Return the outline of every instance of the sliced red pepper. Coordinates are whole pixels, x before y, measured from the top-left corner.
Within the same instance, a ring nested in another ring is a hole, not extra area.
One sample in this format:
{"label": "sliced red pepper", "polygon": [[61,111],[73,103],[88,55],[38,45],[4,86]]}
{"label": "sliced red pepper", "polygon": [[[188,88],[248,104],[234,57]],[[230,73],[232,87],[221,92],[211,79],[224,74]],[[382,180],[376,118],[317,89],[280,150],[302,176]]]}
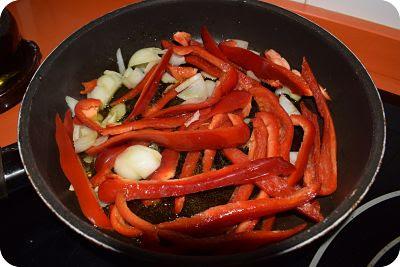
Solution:
{"label": "sliced red pepper", "polygon": [[220,45],[224,45],[233,47],[237,47],[237,45],[236,41],[232,40],[225,40],[221,42],[220,41]]}
{"label": "sliced red pepper", "polygon": [[262,85],[257,81],[241,72],[238,72],[238,82],[236,87],[235,90],[239,90],[240,91],[242,90],[247,91],[251,88],[254,87],[258,87]]}
{"label": "sliced red pepper", "polygon": [[142,231],[139,230],[133,227],[126,223],[126,222],[119,213],[117,208],[113,205],[112,205],[110,210],[110,221],[112,226],[115,231],[122,235],[129,237],[138,237],[142,235]]}
{"label": "sliced red pepper", "polygon": [[108,174],[110,174],[112,169],[112,166],[108,166],[106,165],[102,167],[90,180],[91,183],[93,188],[97,187],[98,186],[107,179]]}
{"label": "sliced red pepper", "polygon": [[303,176],[306,168],[309,157],[312,152],[315,136],[315,130],[313,124],[308,119],[303,116],[299,115],[291,115],[290,117],[294,125],[302,127],[303,131],[304,131],[303,138],[300,149],[298,153],[298,156],[295,163],[296,171],[289,176],[287,181],[289,185],[294,185],[298,183]]}
{"label": "sliced red pepper", "polygon": [[191,34],[186,32],[177,32],[173,35],[173,39],[180,44],[184,46],[188,46],[191,39]]}
{"label": "sliced red pepper", "polygon": [[165,40],[161,40],[161,44],[164,49],[168,49],[173,47],[174,45],[171,41]]}
{"label": "sliced red pepper", "polygon": [[221,77],[222,73],[222,71],[216,67],[200,57],[192,55],[186,55],[185,58],[186,63],[190,64],[213,76],[217,78]]}
{"label": "sliced red pepper", "polygon": [[193,76],[197,73],[197,69],[192,67],[188,67],[176,66],[168,65],[167,68],[168,72],[177,80],[179,81],[183,81]]}
{"label": "sliced red pepper", "polygon": [[166,229],[191,234],[198,233],[202,233],[234,225],[245,220],[254,219],[290,210],[302,205],[315,197],[316,193],[309,188],[305,187],[297,191],[293,194],[287,197],[278,198],[260,199],[241,201],[213,207],[195,215],[189,218],[182,217],[170,222],[165,222],[158,225],[158,229]]}
{"label": "sliced red pepper", "polygon": [[161,181],[134,181],[122,179],[117,175],[109,175],[112,179],[108,179],[99,186],[99,200],[109,203],[114,201],[118,192],[125,192],[127,200],[138,199],[150,199],[175,196],[180,196],[221,187],[236,184],[242,184],[261,179],[265,176],[278,175],[289,175],[294,169],[293,165],[279,158],[267,158],[238,164],[231,165],[221,169],[184,178]]}
{"label": "sliced red pepper", "polygon": [[202,43],[197,41],[193,39],[191,39],[189,43],[190,46],[198,46],[203,47],[203,44]]}
{"label": "sliced red pepper", "polygon": [[226,148],[228,149],[223,149],[223,152],[226,157],[234,164],[237,164],[241,163],[249,161],[247,155],[243,153],[243,152],[236,148]]}
{"label": "sliced red pepper", "polygon": [[[193,175],[197,166],[198,161],[199,161],[201,154],[199,151],[194,151],[192,152],[188,152],[185,159],[180,176],[180,178],[183,178],[188,177]],[[175,214],[179,214],[182,210],[184,206],[185,199],[184,195],[179,197],[175,198],[174,208]]]}
{"label": "sliced red pepper", "polygon": [[104,149],[128,141],[145,141],[154,142],[162,146],[179,151],[197,151],[207,149],[217,149],[235,147],[243,144],[249,139],[249,128],[237,115],[229,114],[231,120],[236,120],[231,127],[221,128],[210,130],[193,130],[169,132],[157,130],[141,130],[128,132],[117,135],[110,138],[105,142],[97,146],[89,148],[86,152],[91,155],[99,153]]}
{"label": "sliced red pepper", "polygon": [[279,122],[277,118],[273,113],[267,112],[260,112],[256,113],[256,118],[258,118],[262,119],[262,120],[266,126],[268,134],[267,157],[275,157],[280,155],[280,146],[279,141],[280,137],[279,132]]}
{"label": "sliced red pepper", "polygon": [[146,110],[143,115],[145,117],[151,117],[163,108],[173,99],[178,95],[178,92],[174,89],[181,83],[177,83],[171,87],[162,97],[162,98],[158,100],[155,104],[147,109]]}
{"label": "sliced red pepper", "polygon": [[124,123],[123,124],[104,128],[100,131],[102,135],[116,135],[135,130],[139,130],[147,128],[160,129],[169,129],[176,128],[183,125],[186,121],[190,118],[191,114],[184,114],[184,115],[172,117],[162,118],[146,118],[130,122]]}
{"label": "sliced red pepper", "polygon": [[268,80],[278,80],[292,90],[292,92],[300,95],[304,95],[308,96],[312,95],[310,89],[307,84],[302,77],[298,76],[289,70],[281,66],[274,63],[269,59],[260,56],[246,49],[241,48],[237,47],[233,47],[222,44],[219,47],[229,60],[237,64],[244,69],[253,71],[256,76],[261,79]]}
{"label": "sliced red pepper", "polygon": [[281,126],[280,131],[280,144],[281,156],[288,161],[294,133],[294,128],[291,120],[289,116],[286,112],[280,105],[278,99],[274,93],[263,87],[253,87],[248,90],[252,95],[257,103],[260,111],[264,111],[272,113],[278,118]]}
{"label": "sliced red pepper", "polygon": [[166,230],[160,230],[159,235],[160,237],[169,241],[176,245],[180,246],[186,250],[191,251],[211,251],[215,252],[217,250],[237,250],[241,251],[246,250],[250,250],[260,246],[286,239],[305,229],[306,224],[303,224],[287,230],[271,231],[259,230],[255,231],[238,233],[230,233],[216,236],[201,238],[197,238],[172,231]]}
{"label": "sliced red pepper", "polygon": [[318,110],[324,121],[319,162],[317,162],[318,171],[318,175],[321,180],[321,184],[320,195],[328,195],[336,191],[337,185],[337,147],[335,130],[333,121],[325,99],[320,90],[318,84],[306,59],[304,57],[302,67],[302,75],[313,92],[314,97]]}
{"label": "sliced red pepper", "polygon": [[274,216],[270,216],[272,217],[268,217],[263,220],[261,228],[263,230],[270,231],[273,227],[274,224],[276,220],[276,217]]}
{"label": "sliced red pepper", "polygon": [[111,225],[109,220],[102,208],[101,208],[93,190],[89,180],[79,158],[75,152],[72,141],[67,132],[58,114],[57,114],[55,118],[56,129],[55,136],[57,144],[59,150],[60,162],[61,167],[65,175],[74,188],[75,193],[76,195],[82,212],[87,219],[96,226],[105,229],[111,229]]}
{"label": "sliced red pepper", "polygon": [[70,109],[69,109],[65,112],[64,119],[63,123],[65,128],[67,132],[69,137],[72,139],[73,133],[73,124],[72,113]]}
{"label": "sliced red pepper", "polygon": [[79,120],[81,122],[86,126],[94,130],[99,132],[102,128],[95,120],[96,117],[99,110],[102,105],[101,101],[97,99],[87,98],[89,99],[81,99],[76,105],[74,111],[75,111],[75,115]]}
{"label": "sliced red pepper", "polygon": [[93,79],[93,80],[86,82],[82,82],[83,88],[84,86],[84,90],[82,90],[81,89],[80,94],[87,94],[94,90],[94,89],[97,85],[97,79]]}
{"label": "sliced red pepper", "polygon": [[129,115],[127,119],[130,120],[139,115],[144,111],[150,102],[156,92],[158,88],[159,83],[163,74],[165,73],[167,65],[171,57],[172,53],[172,49],[168,49],[161,59],[160,63],[156,65],[154,72],[150,76],[146,83],[143,85],[143,89],[132,111]]}
{"label": "sliced red pepper", "polygon": [[258,118],[254,118],[252,119],[253,125],[253,131],[249,141],[249,160],[263,158],[267,156],[267,146],[268,132],[266,127],[262,119]]}
{"label": "sliced red pepper", "polygon": [[211,35],[207,29],[206,26],[202,26],[201,29],[201,37],[203,41],[203,44],[206,50],[215,56],[225,61],[227,60],[226,56],[224,55],[218,47],[217,43],[216,43]]}
{"label": "sliced red pepper", "polygon": [[221,100],[223,96],[230,92],[236,85],[237,81],[237,72],[235,69],[231,68],[228,72],[224,73],[224,75],[220,79],[219,83],[214,90],[213,95],[203,102],[195,104],[186,104],[173,106],[165,109],[161,110],[153,116],[159,117],[175,115],[187,112],[199,110],[209,107],[215,104]]}
{"label": "sliced red pepper", "polygon": [[95,169],[97,172],[101,170],[104,166],[113,166],[114,164],[115,158],[128,147],[129,147],[129,144],[124,144],[124,145],[113,147],[107,148],[97,155],[95,162]]}

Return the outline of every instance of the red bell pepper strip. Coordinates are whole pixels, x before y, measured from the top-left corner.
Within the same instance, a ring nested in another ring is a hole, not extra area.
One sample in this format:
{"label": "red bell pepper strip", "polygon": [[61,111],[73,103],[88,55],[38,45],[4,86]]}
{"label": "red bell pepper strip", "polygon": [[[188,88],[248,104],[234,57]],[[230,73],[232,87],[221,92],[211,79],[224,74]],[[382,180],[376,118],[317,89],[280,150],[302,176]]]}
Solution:
{"label": "red bell pepper strip", "polygon": [[59,152],[61,167],[65,175],[74,188],[75,193],[77,197],[82,212],[87,219],[96,226],[105,229],[111,229],[111,225],[109,220],[102,208],[101,208],[93,190],[78,156],[76,155],[71,138],[69,136],[58,114],[57,114],[55,118],[56,129],[55,136]]}
{"label": "red bell pepper strip", "polygon": [[173,39],[177,42],[183,46],[188,46],[191,39],[191,34],[186,32],[177,32],[173,35]]}
{"label": "red bell pepper strip", "polygon": [[233,47],[237,47],[237,44],[235,40],[225,40],[221,42],[220,41],[220,45],[224,45]]}
{"label": "red bell pepper strip", "polygon": [[129,237],[138,237],[142,235],[142,231],[139,230],[133,227],[126,223],[126,222],[119,213],[117,208],[113,205],[111,206],[110,217],[110,221],[112,226],[115,231],[122,235]]}
{"label": "red bell pepper strip", "polygon": [[82,82],[82,84],[84,88],[84,90],[82,90],[81,89],[80,94],[87,94],[92,91],[93,91],[93,90],[97,85],[97,79],[92,80],[87,82]]}
{"label": "red bell pepper strip", "polygon": [[103,128],[95,121],[95,119],[100,108],[102,104],[100,100],[96,99],[89,98],[87,99],[82,99],[76,104],[75,109],[75,115],[79,120],[81,122],[86,126],[98,132]]}
{"label": "red bell pepper strip", "polygon": [[121,192],[117,194],[115,201],[115,205],[117,208],[119,213],[125,221],[129,223],[129,224],[143,232],[144,237],[149,239],[149,241],[154,241],[158,244],[157,228],[156,226],[134,214],[129,208],[128,206],[123,192]]}
{"label": "red bell pepper strip", "polygon": [[198,151],[206,149],[217,149],[235,147],[243,144],[249,139],[249,128],[237,115],[229,114],[233,127],[220,128],[211,130],[192,130],[168,132],[157,130],[142,130],[123,133],[112,137],[100,145],[89,148],[86,152],[91,155],[99,153],[104,149],[127,141],[145,141],[154,142],[162,146],[179,151]]}
{"label": "red bell pepper strip", "polygon": [[235,90],[242,91],[249,91],[249,89],[253,87],[258,87],[262,85],[257,81],[241,72],[239,72],[238,78],[238,82],[236,87]]}
{"label": "red bell pepper strip", "polygon": [[224,74],[220,79],[219,83],[214,90],[213,95],[203,102],[195,104],[186,104],[173,106],[162,110],[155,114],[156,117],[169,116],[198,110],[206,108],[214,105],[221,100],[223,96],[230,92],[236,85],[237,81],[237,71],[231,67],[228,72],[224,73]]}
{"label": "red bell pepper strip", "polygon": [[263,179],[264,176],[279,175],[289,175],[294,169],[293,165],[279,158],[266,158],[239,164],[231,165],[221,169],[184,178],[161,181],[133,181],[121,178],[117,175],[112,175],[104,182],[99,187],[99,200],[109,203],[114,202],[117,192],[125,192],[126,200],[139,199],[150,199],[175,196],[180,196],[230,185],[248,183],[259,179]]}
{"label": "red bell pepper strip", "polygon": [[253,71],[256,76],[261,79],[268,80],[278,80],[292,90],[292,92],[300,95],[304,95],[308,96],[312,95],[310,89],[307,84],[302,77],[298,76],[289,70],[281,66],[274,63],[269,59],[260,56],[255,54],[249,50],[237,47],[233,47],[221,44],[219,47],[229,60],[243,68],[247,70]]}
{"label": "red bell pepper strip", "polygon": [[203,44],[202,43],[197,41],[193,39],[191,39],[189,43],[190,46],[198,46],[203,47]]}
{"label": "red bell pepper strip", "polygon": [[[273,177],[262,181],[256,182],[257,186],[259,187],[269,195],[276,197],[284,196],[288,196],[296,191],[295,188],[288,185],[286,180],[282,179],[278,177]],[[309,203],[303,205],[296,208],[296,211],[317,222],[322,221],[323,217],[320,211],[319,205],[317,201],[313,201],[310,206]],[[223,151],[225,156],[234,164],[240,164],[248,161],[248,156],[235,147],[230,149],[224,149]],[[311,189],[316,192],[318,192],[320,184],[319,184],[318,180],[313,180],[313,182],[306,185]]]}
{"label": "red bell pepper strip", "polygon": [[168,65],[167,68],[168,72],[177,80],[179,81],[183,81],[193,76],[197,73],[197,69],[192,67],[188,67],[176,66]]}
{"label": "red bell pepper strip", "polygon": [[318,110],[324,121],[320,154],[320,158],[317,164],[318,170],[318,175],[321,180],[321,188],[319,194],[322,195],[328,195],[333,193],[337,187],[337,150],[336,137],[334,125],[329,109],[323,96],[320,90],[317,82],[306,59],[304,57],[302,67],[302,75],[311,89],[313,93]]}
{"label": "red bell pepper strip", "polygon": [[188,251],[208,251],[225,250],[230,249],[242,251],[245,250],[250,250],[260,246],[286,239],[305,229],[306,224],[303,224],[287,230],[271,231],[259,230],[255,231],[238,233],[230,233],[216,236],[199,238],[193,237],[172,231],[166,230],[159,230],[159,236]]}
{"label": "red bell pepper strip", "polygon": [[263,158],[267,156],[267,148],[268,132],[266,127],[262,119],[256,117],[252,119],[253,125],[253,131],[249,141],[249,153],[248,155],[250,160],[255,159]]}
{"label": "red bell pepper strip", "polygon": [[69,109],[65,112],[63,124],[68,134],[72,141],[73,131],[73,127],[74,129],[73,123],[72,114],[70,109]]}
{"label": "red bell pepper strip", "polygon": [[112,104],[109,105],[114,106],[118,104],[123,103],[134,98],[142,92],[144,87],[147,83],[151,77],[153,77],[155,70],[156,72],[157,64],[150,69],[150,70],[140,82],[132,89],[124,95],[117,99],[110,103]]}
{"label": "red bell pepper strip", "polygon": [[280,155],[279,132],[279,122],[276,116],[272,113],[268,112],[262,112],[264,111],[256,113],[256,118],[261,118],[264,123],[267,129],[268,135],[267,156],[268,157],[275,157]]}
{"label": "red bell pepper strip", "polygon": [[168,49],[174,47],[174,45],[171,41],[165,40],[161,40],[161,44],[164,49]]}
{"label": "red bell pepper strip", "polygon": [[165,73],[167,65],[171,57],[172,53],[172,49],[168,49],[161,59],[160,63],[156,65],[154,72],[150,76],[146,83],[143,85],[143,89],[132,111],[129,115],[127,119],[131,120],[138,115],[145,111],[146,108],[150,102],[156,92],[158,88],[159,83],[163,74]]}
{"label": "red bell pepper strip", "polygon": [[288,161],[294,133],[294,128],[291,120],[289,116],[285,111],[280,105],[278,99],[275,94],[263,87],[253,87],[248,90],[252,95],[257,103],[260,111],[264,111],[272,113],[278,118],[281,125],[280,132],[280,144],[281,156]]}
{"label": "red bell pepper strip", "polygon": [[303,116],[299,115],[291,115],[290,117],[294,125],[302,127],[303,131],[304,131],[302,144],[301,145],[295,165],[296,171],[289,176],[287,181],[289,185],[294,185],[298,183],[303,176],[306,168],[309,157],[312,152],[315,136],[315,130],[313,124],[307,119]]}
{"label": "red bell pepper strip", "polygon": [[130,122],[124,123],[123,124],[104,128],[100,131],[102,135],[116,135],[130,131],[139,130],[147,128],[160,129],[169,129],[176,128],[182,125],[190,118],[191,114],[185,114],[180,116],[163,118],[146,118]]}
{"label": "red bell pepper strip", "polygon": [[273,227],[274,224],[276,220],[276,217],[275,216],[271,216],[266,218],[265,218],[262,223],[261,229],[263,230],[270,231]]}
{"label": "red bell pepper strip", "polygon": [[222,73],[222,71],[216,67],[200,57],[192,55],[186,55],[185,58],[186,63],[190,64],[213,76],[217,78],[221,77]]}
{"label": "red bell pepper strip", "polygon": [[162,97],[162,98],[157,101],[154,105],[145,110],[143,117],[151,117],[159,111],[165,106],[173,99],[178,95],[178,92],[174,89],[181,83],[177,83],[171,87]]}
{"label": "red bell pepper strip", "polygon": [[225,61],[227,61],[227,58],[221,51],[218,47],[217,43],[216,43],[211,35],[205,26],[202,26],[201,29],[201,37],[203,41],[203,44],[206,50],[215,56]]}
{"label": "red bell pepper strip", "polygon": [[293,209],[309,201],[315,197],[316,193],[309,188],[306,187],[299,190],[293,194],[287,197],[278,198],[260,199],[241,201],[213,207],[208,209],[189,218],[183,217],[176,219],[173,221],[158,224],[158,229],[166,229],[189,234],[202,233],[234,225],[248,219],[254,219],[275,214]]}
{"label": "red bell pepper strip", "polygon": [[[194,174],[196,167],[201,155],[201,153],[197,151],[192,151],[194,152],[188,152],[185,159],[180,176],[180,178],[183,178],[191,176]],[[184,195],[179,197],[175,198],[174,205],[174,210],[175,214],[179,214],[182,210],[184,206],[185,199]]]}
{"label": "red bell pepper strip", "polygon": [[109,166],[105,165],[90,179],[90,183],[91,183],[93,188],[94,188],[98,186],[107,179],[108,174],[110,174],[112,169],[112,166]]}

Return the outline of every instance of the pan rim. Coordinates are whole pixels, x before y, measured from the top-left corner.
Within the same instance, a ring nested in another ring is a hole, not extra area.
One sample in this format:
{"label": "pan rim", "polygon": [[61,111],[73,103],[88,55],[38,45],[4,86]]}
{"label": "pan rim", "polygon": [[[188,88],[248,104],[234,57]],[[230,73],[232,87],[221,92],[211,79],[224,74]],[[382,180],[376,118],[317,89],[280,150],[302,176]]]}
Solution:
{"label": "pan rim", "polygon": [[[332,43],[335,49],[341,49],[343,54],[353,69],[360,69],[365,83],[370,85],[364,88],[369,96],[368,101],[377,101],[371,104],[379,110],[378,114],[380,118],[373,117],[373,130],[375,130],[371,152],[375,149],[381,155],[376,155],[371,153],[362,174],[363,178],[359,182],[369,182],[353,192],[346,203],[342,202],[328,217],[329,221],[317,224],[289,239],[279,242],[277,248],[273,250],[263,247],[254,251],[226,256],[190,256],[172,255],[178,262],[188,262],[194,260],[199,263],[214,262],[235,262],[239,259],[258,260],[268,257],[278,256],[299,248],[308,244],[329,232],[344,220],[356,207],[365,195],[373,182],[382,162],[385,148],[386,136],[386,124],[383,106],[380,96],[371,78],[365,68],[355,55],[341,41],[324,29],[305,18],[301,16],[272,4],[255,1],[224,0],[233,3],[241,3],[265,9],[286,16],[319,34],[326,40]],[[22,161],[29,178],[36,191],[49,208],[65,223],[75,231],[96,244],[111,250],[128,254],[140,252],[142,258],[152,258],[152,260],[161,260],[170,259],[171,254],[158,253],[142,249],[138,247],[130,246],[106,234],[81,220],[78,216],[68,213],[68,209],[60,203],[53,192],[41,182],[41,178],[36,168],[35,162],[31,160],[32,156],[26,137],[30,135],[26,127],[21,126],[28,125],[29,117],[21,114],[29,114],[32,99],[39,87],[34,84],[39,81],[40,74],[50,67],[52,62],[70,43],[95,27],[106,22],[117,14],[148,7],[167,2],[171,4],[180,2],[176,0],[153,0],[124,6],[90,22],[73,33],[54,49],[42,63],[33,77],[21,105],[18,121],[18,145]],[[316,233],[310,238],[306,240],[304,236],[310,233]],[[299,244],[290,247],[288,241]],[[300,244],[295,240],[304,239]],[[339,212],[338,209],[346,211]]]}

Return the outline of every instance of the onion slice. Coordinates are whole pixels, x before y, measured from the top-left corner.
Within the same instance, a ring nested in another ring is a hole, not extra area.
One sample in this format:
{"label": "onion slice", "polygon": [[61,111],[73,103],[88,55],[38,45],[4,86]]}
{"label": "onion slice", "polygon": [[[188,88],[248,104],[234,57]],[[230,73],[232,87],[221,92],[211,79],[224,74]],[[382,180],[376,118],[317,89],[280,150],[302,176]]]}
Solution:
{"label": "onion slice", "polygon": [[124,61],[123,60],[122,53],[120,48],[118,48],[116,53],[117,63],[119,71],[120,74],[124,74],[126,68],[125,67]]}
{"label": "onion slice", "polygon": [[279,103],[289,116],[290,115],[301,115],[300,113],[293,103],[288,99],[287,99],[285,95],[280,95],[279,99]]}

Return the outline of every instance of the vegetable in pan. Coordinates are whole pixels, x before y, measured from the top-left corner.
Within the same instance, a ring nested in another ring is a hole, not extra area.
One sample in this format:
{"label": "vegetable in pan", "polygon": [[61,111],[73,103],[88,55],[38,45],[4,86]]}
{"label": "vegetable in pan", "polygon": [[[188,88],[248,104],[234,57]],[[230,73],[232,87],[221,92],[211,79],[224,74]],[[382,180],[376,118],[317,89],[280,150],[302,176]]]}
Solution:
{"label": "vegetable in pan", "polygon": [[[173,41],[162,40],[161,44],[164,49],[152,47],[141,49],[134,53],[125,68],[121,49],[117,51],[118,72],[106,70],[102,76],[84,83],[80,94],[88,96],[79,101],[67,96],[68,109],[63,121],[56,115],[56,139],[59,150],[61,167],[72,185],[83,213],[95,226],[132,238],[139,238],[147,248],[178,253],[204,252],[226,253],[252,249],[288,238],[305,229],[307,224],[301,224],[289,229],[274,229],[275,217],[284,212],[294,213],[310,222],[318,223],[324,220],[317,197],[333,194],[337,186],[336,138],[333,121],[325,99],[331,99],[317,81],[304,57],[301,72],[290,68],[289,63],[274,50],[267,50],[263,55],[248,49],[248,42],[240,40],[225,40],[218,45],[206,28],[201,27],[202,42],[194,40],[188,32],[178,32],[173,35]],[[206,194],[227,188],[231,196],[221,203],[209,206],[185,217],[187,202],[194,194]],[[151,222],[136,212],[132,205],[140,205],[150,212],[166,202],[174,215],[163,221]],[[320,130],[318,115],[309,109],[303,99],[314,100],[323,125]],[[300,137],[295,134],[295,127],[303,129]],[[294,148],[296,138],[301,140],[300,148]],[[93,160],[92,169],[84,168]],[[121,96],[120,90],[126,90]]]}

